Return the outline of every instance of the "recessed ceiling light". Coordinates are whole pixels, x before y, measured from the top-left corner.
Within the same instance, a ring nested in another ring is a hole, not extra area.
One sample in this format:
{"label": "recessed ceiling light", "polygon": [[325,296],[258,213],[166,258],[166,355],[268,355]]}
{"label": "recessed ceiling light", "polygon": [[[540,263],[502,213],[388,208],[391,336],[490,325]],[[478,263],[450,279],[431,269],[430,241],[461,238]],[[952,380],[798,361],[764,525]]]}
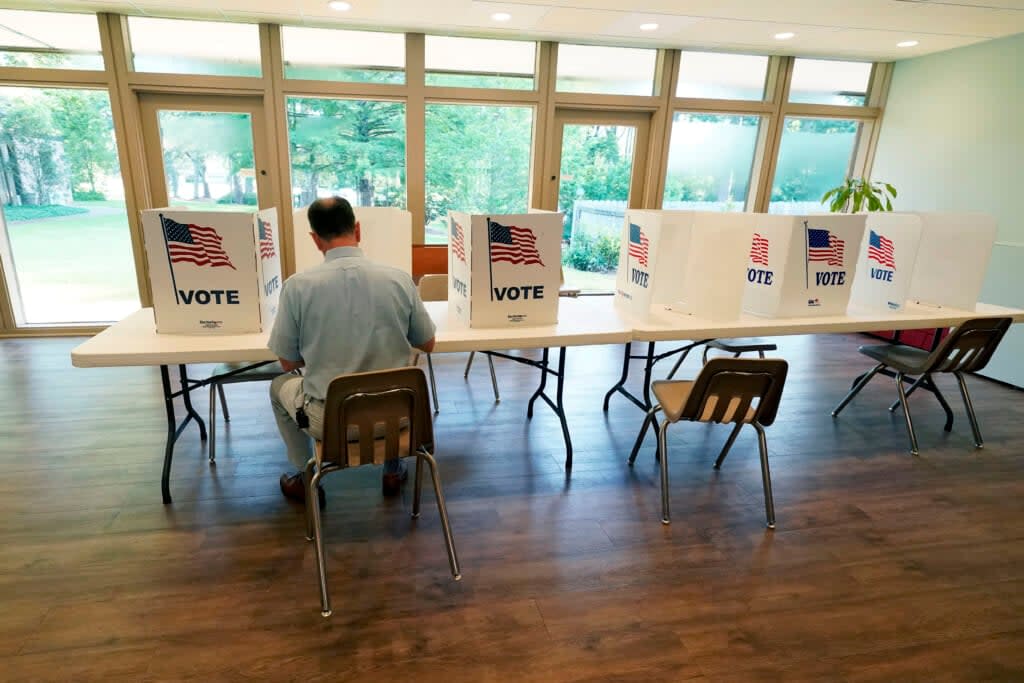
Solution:
{"label": "recessed ceiling light", "polygon": [[655,23],[644,23],[639,26],[640,30],[645,31],[654,31],[659,28],[659,24]]}
{"label": "recessed ceiling light", "polygon": [[908,40],[897,43],[897,47],[904,48],[913,47],[918,45],[920,41],[914,40]]}
{"label": "recessed ceiling light", "polygon": [[512,18],[511,14],[504,12],[498,12],[491,15],[491,19],[495,21],[502,22],[507,22]]}
{"label": "recessed ceiling light", "polygon": [[332,0],[328,3],[328,7],[333,10],[342,12],[349,11],[352,7],[350,3],[343,0]]}
{"label": "recessed ceiling light", "polygon": [[796,34],[792,32],[781,32],[774,35],[775,40],[788,40],[796,36]]}

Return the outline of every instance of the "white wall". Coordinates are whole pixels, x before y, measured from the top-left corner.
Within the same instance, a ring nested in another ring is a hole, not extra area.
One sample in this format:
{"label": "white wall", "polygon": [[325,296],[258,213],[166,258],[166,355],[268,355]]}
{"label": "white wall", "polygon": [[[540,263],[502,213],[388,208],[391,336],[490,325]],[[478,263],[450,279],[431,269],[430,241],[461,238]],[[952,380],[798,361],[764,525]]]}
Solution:
{"label": "white wall", "polygon": [[[985,302],[1024,308],[1024,142],[1024,34],[896,63],[871,178],[892,183],[899,190],[896,209],[982,211],[998,219],[999,233],[982,298]],[[984,374],[1024,387],[1024,326],[1017,325],[1012,330]]]}

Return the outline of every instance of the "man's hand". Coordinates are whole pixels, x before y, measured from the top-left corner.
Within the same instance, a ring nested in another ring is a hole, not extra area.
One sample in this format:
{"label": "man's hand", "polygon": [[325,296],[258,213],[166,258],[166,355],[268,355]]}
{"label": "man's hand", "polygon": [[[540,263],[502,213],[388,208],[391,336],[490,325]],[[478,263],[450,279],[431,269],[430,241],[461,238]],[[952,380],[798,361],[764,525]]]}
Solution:
{"label": "man's hand", "polygon": [[[293,361],[278,357],[280,358],[278,360],[285,372],[291,372],[305,366],[304,360]],[[431,340],[431,347],[433,344],[433,340]]]}
{"label": "man's hand", "polygon": [[431,337],[429,340],[420,345],[414,347],[423,352],[428,353],[432,352],[435,345],[435,337]]}

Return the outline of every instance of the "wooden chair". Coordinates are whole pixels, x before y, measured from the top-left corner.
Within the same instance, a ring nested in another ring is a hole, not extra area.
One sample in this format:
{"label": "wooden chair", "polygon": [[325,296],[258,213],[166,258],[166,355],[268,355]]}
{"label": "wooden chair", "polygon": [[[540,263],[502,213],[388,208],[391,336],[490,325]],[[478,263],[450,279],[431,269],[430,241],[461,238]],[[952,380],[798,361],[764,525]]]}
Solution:
{"label": "wooden chair", "polygon": [[382,465],[388,459],[416,457],[415,480],[412,517],[417,518],[420,513],[423,461],[429,466],[452,575],[457,582],[461,576],[434,454],[435,445],[425,375],[419,368],[403,368],[339,376],[329,384],[324,410],[322,439],[316,443],[315,454],[307,464],[304,474],[306,494],[307,539],[315,542],[322,611],[324,617],[330,616],[331,609],[328,591],[321,519],[317,491],[321,481],[327,474],[362,465]]}
{"label": "wooden chair", "polygon": [[[770,478],[767,445],[764,428],[772,424],[776,416],[788,369],[787,361],[780,359],[715,358],[708,361],[695,380],[662,380],[653,382],[652,389],[659,403],[648,412],[645,421],[654,421],[658,410],[666,414],[658,433],[658,450],[661,472],[662,524],[670,524],[667,443],[667,429],[670,424],[680,421],[731,423],[736,424],[715,463],[715,469],[719,469],[744,424],[751,424],[758,434],[765,507],[768,528],[775,528],[775,517]],[[632,467],[636,456],[635,451],[628,462]]]}
{"label": "wooden chair", "polygon": [[208,417],[209,437],[207,446],[209,463],[215,463],[216,445],[216,425],[217,399],[219,395],[224,421],[229,423],[230,417],[223,386],[229,384],[262,381],[271,381],[285,372],[280,363],[275,361],[244,369],[249,363],[224,363],[217,366],[211,376],[211,380],[209,384],[209,408]]}
{"label": "wooden chair", "polygon": [[[447,274],[424,274],[418,284],[420,298],[424,301],[446,301],[448,297],[448,285]],[[431,354],[427,353],[426,356],[432,397],[435,415],[439,413],[439,406],[437,394],[435,376],[432,364]],[[500,403],[500,396],[492,357],[487,355],[495,403]],[[467,361],[464,376],[467,380],[475,352],[471,352]],[[420,353],[416,353],[413,360],[413,365],[417,364]]]}
{"label": "wooden chair", "polygon": [[[834,419],[877,373],[895,377],[899,399],[888,408],[892,413],[898,404],[902,406],[913,455],[919,455],[918,443],[907,401],[908,397],[918,388],[923,388],[933,393],[948,417],[944,429],[947,433],[952,430],[953,415],[949,405],[932,379],[932,373],[951,373],[956,377],[970,422],[976,447],[983,448],[983,441],[963,373],[980,371],[988,363],[1012,322],[1011,318],[982,318],[968,320],[951,332],[933,352],[899,344],[860,346],[859,352],[877,361],[878,365],[854,380],[852,388],[831,413]],[[904,389],[903,383],[913,378],[909,391]]]}

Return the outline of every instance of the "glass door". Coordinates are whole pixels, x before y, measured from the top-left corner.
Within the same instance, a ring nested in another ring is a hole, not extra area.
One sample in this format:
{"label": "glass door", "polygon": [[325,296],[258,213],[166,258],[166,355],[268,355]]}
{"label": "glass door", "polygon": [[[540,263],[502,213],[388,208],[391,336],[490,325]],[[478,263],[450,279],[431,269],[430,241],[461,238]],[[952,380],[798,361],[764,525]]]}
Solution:
{"label": "glass door", "polygon": [[556,114],[556,148],[560,152],[550,167],[548,192],[557,194],[557,203],[548,198],[547,205],[555,204],[564,215],[563,248],[563,267],[566,286],[594,293],[614,291],[622,228],[626,207],[639,207],[643,193],[643,182],[650,122],[648,113],[559,110]]}
{"label": "glass door", "polygon": [[260,98],[206,96],[140,95],[140,106],[152,204],[156,207],[169,206],[211,211],[227,211],[273,205],[267,181],[264,142],[266,138]]}

